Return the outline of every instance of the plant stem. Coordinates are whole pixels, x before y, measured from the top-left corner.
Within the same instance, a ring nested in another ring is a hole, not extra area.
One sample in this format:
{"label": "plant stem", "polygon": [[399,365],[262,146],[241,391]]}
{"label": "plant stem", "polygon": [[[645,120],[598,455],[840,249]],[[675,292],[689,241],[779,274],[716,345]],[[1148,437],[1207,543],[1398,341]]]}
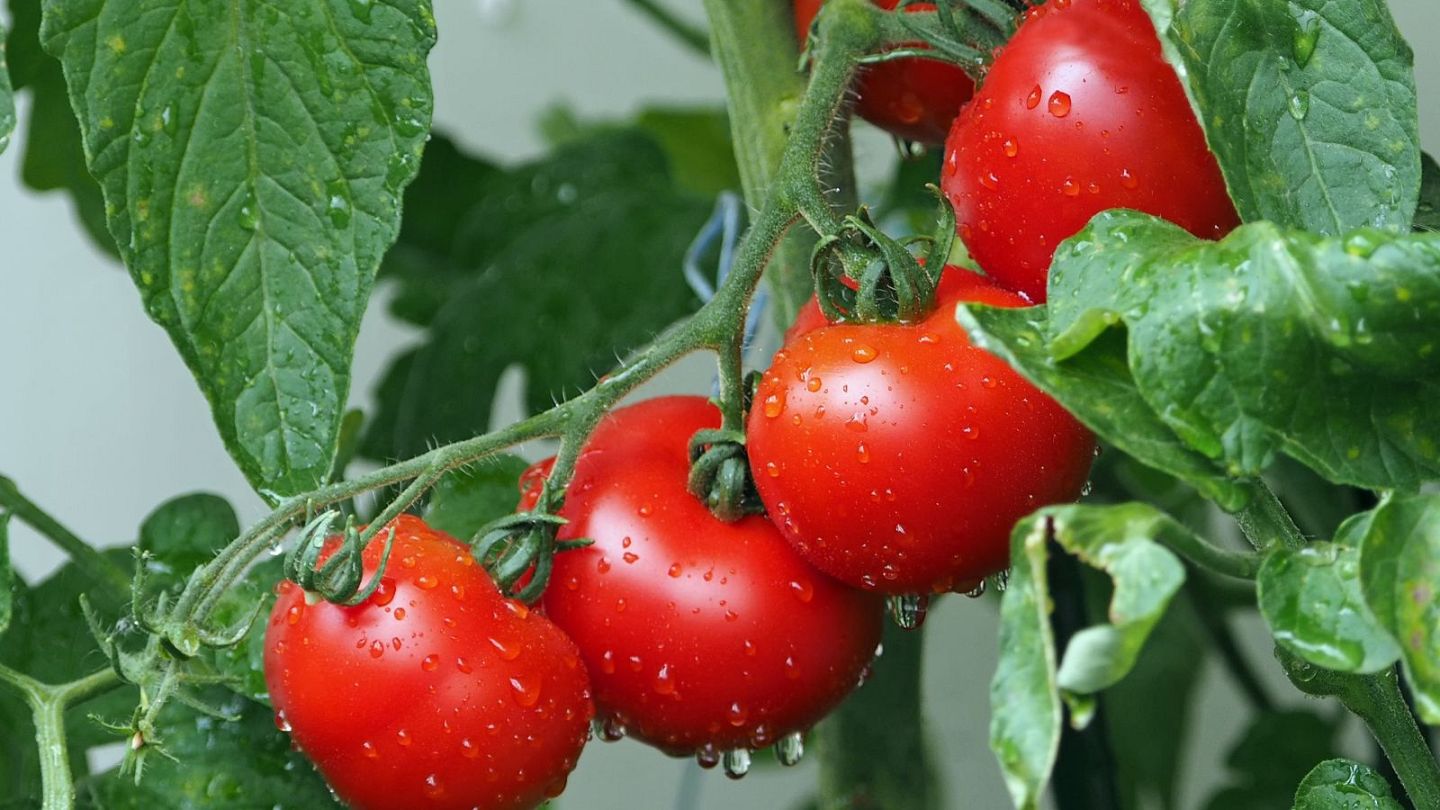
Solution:
{"label": "plant stem", "polygon": [[1278,545],[1294,549],[1302,548],[1306,543],[1305,538],[1275,494],[1263,481],[1257,481],[1254,485],[1254,494],[1249,504],[1234,516],[1246,537],[1258,551],[1264,552]]}
{"label": "plant stem", "polygon": [[627,0],[630,5],[647,16],[653,21],[673,35],[678,40],[700,55],[709,57],[710,51],[710,37],[704,30],[685,21],[655,0]]}
{"label": "plant stem", "polygon": [[66,684],[47,685],[0,664],[0,682],[8,684],[20,691],[31,709],[38,751],[42,782],[42,810],[70,810],[75,803],[74,783],[71,777],[65,722],[65,709],[121,685],[121,681],[113,669],[108,667]]}
{"label": "plant stem", "polygon": [[1393,669],[1370,676],[1349,676],[1352,685],[1336,695],[1347,708],[1362,718],[1391,763],[1403,786],[1417,810],[1440,808],[1440,765],[1429,747],[1400,691],[1398,679]]}
{"label": "plant stem", "polygon": [[93,579],[123,597],[130,592],[130,573],[106,557],[22,494],[11,479],[0,474],[0,506],[8,510],[51,541],[68,555],[77,567]]}

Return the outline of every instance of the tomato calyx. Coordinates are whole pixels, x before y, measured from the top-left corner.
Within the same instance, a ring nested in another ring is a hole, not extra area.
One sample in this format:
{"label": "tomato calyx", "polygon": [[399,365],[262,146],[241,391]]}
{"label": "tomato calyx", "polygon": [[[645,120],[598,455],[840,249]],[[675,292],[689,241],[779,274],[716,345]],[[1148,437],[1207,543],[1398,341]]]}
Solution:
{"label": "tomato calyx", "polygon": [[353,517],[348,517],[337,547],[330,539],[332,527],[339,515],[338,511],[330,510],[314,518],[302,529],[297,544],[285,560],[284,576],[304,589],[307,604],[316,604],[321,600],[345,606],[355,606],[369,598],[379,587],[394,544],[395,532],[393,526],[387,528],[377,573],[363,586],[363,551],[376,534],[357,529]]}
{"label": "tomato calyx", "polygon": [[[932,3],[925,0],[900,0],[891,13],[903,28],[915,35],[918,44],[862,57],[861,64],[872,64],[904,58],[921,58],[954,64],[975,79],[980,79],[991,61],[993,52],[1007,41],[1017,28],[1016,13],[1005,2],[977,2],[959,6],[959,15],[949,2]],[[927,21],[923,15],[927,11],[934,13],[934,22]]]}
{"label": "tomato calyx", "polygon": [[556,534],[568,521],[560,516],[540,509],[503,516],[482,527],[471,542],[472,554],[490,574],[502,592],[521,602],[532,604],[540,598],[549,580],[555,554],[588,546],[594,542],[586,538],[557,541]]}
{"label": "tomato calyx", "polygon": [[[924,319],[934,308],[939,275],[955,239],[954,212],[932,184],[932,189],[941,200],[934,235],[905,237],[897,240],[876,227],[863,206],[857,214],[845,217],[839,230],[820,239],[812,252],[811,267],[818,305],[830,323],[914,323]],[[911,245],[924,245],[923,257],[918,257],[911,251]]]}
{"label": "tomato calyx", "polygon": [[744,431],[720,428],[696,431],[689,443],[690,472],[687,481],[687,488],[691,494],[702,500],[718,519],[730,523],[749,515],[762,515],[765,509],[750,474],[749,463],[745,449]]}

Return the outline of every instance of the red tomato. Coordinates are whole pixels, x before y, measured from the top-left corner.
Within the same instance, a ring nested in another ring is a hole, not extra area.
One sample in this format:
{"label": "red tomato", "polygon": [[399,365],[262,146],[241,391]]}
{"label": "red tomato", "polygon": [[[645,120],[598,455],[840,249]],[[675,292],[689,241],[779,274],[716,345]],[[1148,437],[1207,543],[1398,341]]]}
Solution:
{"label": "red tomato", "polygon": [[[592,709],[587,677],[574,644],[546,618],[501,594],[464,545],[409,515],[396,519],[394,547],[380,588],[361,605],[307,604],[304,592],[292,582],[281,582],[266,634],[263,670],[280,725],[315,763],[342,800],[361,810],[420,808],[528,809],[561,792],[587,738]],[[379,537],[364,550],[366,582],[378,566],[383,540]]]}
{"label": "red tomato", "polygon": [[753,476],[770,516],[805,560],[845,583],[890,594],[923,593],[963,588],[1008,566],[1009,534],[1014,522],[1039,507],[1077,498],[1093,457],[1093,436],[1061,408],[996,357],[973,346],[954,318],[954,305],[963,301],[1006,307],[1023,306],[1023,299],[970,272],[947,269],[938,308],[918,325],[830,325],[790,337],[761,381],[747,424],[747,443]]}
{"label": "red tomato", "polygon": [[1094,214],[1109,208],[1129,208],[1163,217],[1202,237],[1219,238],[1239,223],[1222,176],[1173,69],[1164,61],[1153,25],[1137,0],[1057,0],[1035,9],[994,62],[977,97],[956,120],[948,138],[941,186],[957,213],[957,229],[972,256],[991,278],[1037,302],[1045,301],[1049,263],[1058,244],[1082,229]]}
{"label": "red tomato", "polygon": [[813,725],[856,686],[879,641],[883,607],[877,598],[845,587],[807,566],[763,516],[723,524],[686,490],[689,438],[698,430],[720,426],[719,411],[701,397],[665,397],[611,412],[594,432],[578,462],[561,514],[570,520],[559,536],[594,539],[594,546],[559,554],[543,602],[547,615],[575,640],[592,676],[598,713],[631,735],[672,753],[700,752],[702,759],[730,749],[763,746]]}
{"label": "red tomato", "polygon": [[[929,59],[904,58],[863,68],[857,87],[858,100],[857,111],[863,118],[901,138],[926,143],[943,143],[953,120],[974,91],[973,81],[958,66]],[[824,0],[795,0],[794,8],[797,31],[803,44]],[[894,10],[900,0],[873,0],[876,6]],[[934,10],[933,4],[916,3],[909,10],[919,11]]]}
{"label": "red tomato", "polygon": [[[830,324],[813,295],[798,311],[794,320],[784,335],[784,342],[788,343],[798,336]],[[975,275],[967,270],[947,265],[944,269],[936,286],[935,300],[943,301],[953,297],[962,286],[969,284],[967,277]],[[846,277],[841,282],[853,288],[858,285]],[[923,259],[919,262],[924,265]]]}

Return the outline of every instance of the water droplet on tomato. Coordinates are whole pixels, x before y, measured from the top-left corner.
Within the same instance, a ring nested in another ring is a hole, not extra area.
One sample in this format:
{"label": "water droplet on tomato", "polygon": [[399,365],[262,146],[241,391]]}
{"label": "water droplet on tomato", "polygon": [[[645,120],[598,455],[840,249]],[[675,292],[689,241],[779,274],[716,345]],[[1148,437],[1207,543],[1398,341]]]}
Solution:
{"label": "water droplet on tomato", "polygon": [[792,580],[789,584],[792,592],[802,603],[808,603],[812,600],[814,593],[814,589],[812,584],[809,580],[803,579]]}
{"label": "water droplet on tomato", "polygon": [[431,672],[435,671],[439,665],[439,658],[437,655],[431,654],[422,659],[421,666],[424,671]]}
{"label": "water droplet on tomato", "polygon": [[720,763],[721,755],[712,744],[707,744],[696,751],[695,758],[699,767],[707,770],[712,769]]}
{"label": "water droplet on tomato", "polygon": [[1067,177],[1062,184],[1061,190],[1064,195],[1070,197],[1075,197],[1079,195],[1080,191],[1080,185],[1072,178]]}
{"label": "water droplet on tomato", "polygon": [[623,561],[627,564],[634,564],[639,558],[636,553],[627,551],[622,556]]}
{"label": "water droplet on tomato", "polygon": [[1041,88],[1037,83],[1027,97],[1025,103],[1027,109],[1035,109],[1038,105],[1043,94]]}
{"label": "water droplet on tomato", "polygon": [[509,679],[512,697],[517,705],[523,708],[532,708],[538,703],[541,689],[540,681],[530,681],[522,677],[514,676]]}
{"label": "water droplet on tomato", "polygon": [[520,647],[512,642],[508,642],[492,637],[488,639],[491,645],[498,653],[502,660],[509,661],[515,660],[520,655]]}
{"label": "water droplet on tomato", "polygon": [[792,656],[788,656],[784,661],[785,674],[787,678],[793,680],[798,679],[800,675],[798,665]]}
{"label": "water droplet on tomato", "polygon": [[407,730],[401,728],[396,733],[396,741],[399,746],[404,747],[408,747],[413,743],[413,739]]}
{"label": "water droplet on tomato", "polygon": [[428,798],[435,799],[442,797],[444,794],[444,789],[436,774],[430,774],[424,778],[423,787],[424,793]]}
{"label": "water droplet on tomato", "polygon": [[806,380],[806,386],[807,390],[813,393],[821,390],[823,383],[821,378],[813,376]]}
{"label": "water droplet on tomato", "polygon": [[676,692],[676,685],[672,679],[672,675],[669,668],[669,664],[665,664],[660,667],[655,677],[653,686],[656,693],[662,695],[674,695]]}
{"label": "water droplet on tomato", "polygon": [[774,750],[777,760],[783,767],[792,767],[799,764],[804,755],[804,743],[802,733],[797,731],[783,736],[775,743]]}
{"label": "water droplet on tomato", "polygon": [[971,598],[980,598],[986,593],[986,580],[980,579],[968,590],[964,591],[964,596]]}
{"label": "water droplet on tomato", "polygon": [[384,653],[384,646],[383,642],[379,640],[374,640],[370,646],[370,656],[373,658],[380,658]]}
{"label": "water droplet on tomato", "polygon": [[420,575],[415,581],[417,586],[424,590],[430,590],[438,586],[438,581],[434,576],[428,575]]}
{"label": "water droplet on tomato", "polygon": [[612,565],[608,557],[603,555],[598,559],[596,567],[599,573],[604,574],[611,570]]}
{"label": "water droplet on tomato", "polygon": [[763,409],[764,415],[768,418],[776,418],[784,411],[784,400],[777,394],[772,393],[764,399]]}
{"label": "water droplet on tomato", "polygon": [[748,710],[741,704],[737,701],[732,703],[728,709],[726,714],[728,722],[734,727],[740,727],[744,725],[748,719]]}
{"label": "water droplet on tomato", "polygon": [[1018,154],[1019,147],[1017,139],[1011,138],[1007,138],[1002,145],[1003,154],[1008,158],[1015,158]]}
{"label": "water droplet on tomato", "polygon": [[481,753],[480,748],[471,740],[467,737],[461,739],[460,744],[461,752],[463,757],[469,759],[478,759]]}
{"label": "water droplet on tomato", "polygon": [[874,360],[878,355],[877,351],[871,346],[864,344],[858,344],[852,351],[851,356],[853,361],[857,363],[864,364],[868,363]]}
{"label": "water droplet on tomato", "polygon": [[371,597],[372,604],[382,607],[387,605],[394,599],[396,592],[395,581],[391,578],[383,576],[376,590]]}
{"label": "water droplet on tomato", "polygon": [[303,616],[304,610],[304,604],[298,603],[289,608],[286,613],[286,623],[292,626],[297,624]]}
{"label": "water droplet on tomato", "polygon": [[992,171],[988,171],[978,175],[978,179],[980,185],[989,190],[994,191],[998,189],[999,179],[997,175]]}
{"label": "water droplet on tomato", "polygon": [[919,628],[924,622],[928,608],[929,599],[928,595],[916,594],[904,594],[890,597],[888,601],[891,617],[897,626],[905,630],[914,630]]}
{"label": "water droplet on tomato", "polygon": [[456,664],[457,670],[463,674],[470,674],[473,670],[472,665],[463,657],[456,657]]}
{"label": "water droplet on tomato", "polygon": [[748,773],[751,766],[751,752],[745,748],[739,748],[724,752],[723,763],[725,774],[732,779],[741,779]]}
{"label": "water droplet on tomato", "polygon": [[1048,101],[1048,109],[1051,114],[1058,118],[1062,118],[1067,117],[1071,110],[1071,99],[1069,95],[1062,91],[1056,91],[1050,97]]}
{"label": "water droplet on tomato", "polygon": [[286,733],[290,732],[292,728],[283,710],[278,710],[274,716],[274,722],[277,729]]}
{"label": "water droplet on tomato", "polygon": [[972,440],[978,439],[980,432],[979,427],[975,425],[968,424],[961,426],[961,434],[966,438]]}
{"label": "water droplet on tomato", "polygon": [[856,456],[858,463],[864,464],[868,464],[871,458],[870,453],[866,445],[862,442],[857,444],[856,449]]}
{"label": "water droplet on tomato", "polygon": [[369,741],[364,741],[361,746],[363,755],[365,758],[372,759],[378,759],[380,755],[378,749]]}

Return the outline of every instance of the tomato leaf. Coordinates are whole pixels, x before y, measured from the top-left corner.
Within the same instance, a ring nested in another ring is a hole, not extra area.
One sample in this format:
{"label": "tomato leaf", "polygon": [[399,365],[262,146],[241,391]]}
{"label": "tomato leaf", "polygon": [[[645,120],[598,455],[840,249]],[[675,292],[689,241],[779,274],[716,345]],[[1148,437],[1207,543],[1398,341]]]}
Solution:
{"label": "tomato leaf", "polygon": [[197,493],[175,498],[159,506],[146,517],[141,526],[138,547],[150,555],[147,567],[150,581],[160,587],[171,588],[182,586],[192,571],[210,560],[228,543],[240,534],[239,520],[230,504],[218,495]]}
{"label": "tomato leaf", "polygon": [[1395,639],[1377,621],[1363,602],[1359,576],[1359,552],[1354,546],[1338,543],[1313,543],[1299,549],[1276,548],[1263,563],[1257,581],[1260,609],[1277,641],[1303,659],[1329,670],[1371,674],[1387,668],[1401,654]]}
{"label": "tomato leaf", "polygon": [[997,309],[963,305],[957,309],[957,321],[966,329],[975,345],[1001,357],[1032,383],[1054,398],[1091,430],[1135,459],[1186,482],[1228,510],[1238,510],[1246,504],[1250,493],[1244,484],[1227,477],[1214,462],[1184,444],[1153,411],[1140,392],[1127,365],[1124,336],[1117,332],[1101,334],[1084,352],[1057,364],[1047,351],[1048,322],[1045,308]]}
{"label": "tomato leaf", "polygon": [[223,708],[240,716],[234,723],[197,713],[192,709],[172,702],[162,713],[156,729],[163,746],[178,762],[152,756],[146,763],[143,780],[137,786],[131,776],[111,770],[80,785],[81,807],[96,810],[142,810],[159,806],[179,810],[229,808],[236,810],[262,807],[299,810],[313,808],[341,808],[309,761],[300,752],[291,750],[289,737],[276,729],[271,711],[235,695]]}
{"label": "tomato leaf", "polygon": [[445,532],[463,541],[468,541],[481,528],[492,521],[514,511],[519,501],[518,478],[528,466],[524,460],[510,455],[500,455],[471,466],[450,472],[439,481],[433,489],[424,519],[434,529]]}
{"label": "tomato leaf", "polygon": [[1293,810],[1402,810],[1402,805],[1394,799],[1389,783],[1369,766],[1346,759],[1329,759],[1315,766],[1300,783],[1294,798]]}
{"label": "tomato leaf", "polygon": [[281,7],[163,0],[139,12],[96,0],[45,0],[40,39],[61,60],[91,170],[101,183],[111,230],[152,318],[165,327],[210,401],[221,437],[252,485],[271,497],[312,489],[329,473],[348,388],[353,345],[380,257],[398,233],[400,191],[414,175],[433,106],[425,55],[435,40],[433,20],[427,0],[379,4],[302,0]]}
{"label": "tomato leaf", "polygon": [[[1099,214],[1081,234],[1061,246],[1052,267],[1046,340],[1055,360],[1082,357],[1097,343],[1106,357],[1113,357],[1114,343],[1097,340],[1121,323],[1127,327],[1128,363],[1141,398],[1170,431],[1235,477],[1259,475],[1283,451],[1332,481],[1365,487],[1411,489],[1440,474],[1440,422],[1427,417],[1440,388],[1440,236],[1425,234],[1394,237],[1369,229],[1340,240],[1280,229],[1267,223],[1243,226],[1218,243],[1194,238],[1174,225],[1136,212],[1114,211]],[[1064,404],[1076,398],[1069,389],[1041,385]]]}
{"label": "tomato leaf", "polygon": [[1260,714],[1231,749],[1226,761],[1232,773],[1232,783],[1216,792],[1204,806],[1205,810],[1269,810],[1286,806],[1294,793],[1294,788],[1312,763],[1332,756],[1337,727],[1335,722],[1306,711],[1286,710]]}
{"label": "tomato leaf", "polygon": [[1351,535],[1359,537],[1361,585],[1366,603],[1380,623],[1399,640],[1402,659],[1419,714],[1427,724],[1440,724],[1440,599],[1435,598],[1440,591],[1440,495],[1391,498],[1347,527]]}
{"label": "tomato leaf", "polygon": [[[1094,693],[1120,681],[1132,668],[1147,637],[1184,581],[1184,566],[1161,542],[1187,530],[1150,506],[1133,503],[1105,507],[1074,505],[1042,509],[1019,523],[1012,534],[1012,570],[1001,608],[1000,660],[991,688],[992,721],[990,739],[1017,807],[1035,808],[1053,767],[1061,733],[1061,698],[1070,705],[1073,725],[1084,725]],[[1109,623],[1092,626],[1074,634],[1057,667],[1046,566],[1050,540],[1085,563],[1109,574],[1115,587],[1108,609]]]}
{"label": "tomato leaf", "polygon": [[13,613],[13,602],[14,574],[10,558],[9,547],[9,524],[11,517],[10,513],[4,511],[0,516],[0,636],[4,635],[9,626]]}
{"label": "tomato leaf", "polygon": [[1420,179],[1418,118],[1412,54],[1397,29],[1384,0],[1356,0],[1344,3],[1309,0],[1275,3],[1268,0],[1189,0],[1171,15],[1174,2],[1151,0],[1150,6],[1168,55],[1187,86],[1242,218],[1248,222],[1264,220],[1335,236],[1366,225],[1398,232],[1410,230]]}
{"label": "tomato leaf", "polygon": [[[711,211],[710,201],[677,189],[659,147],[642,133],[616,132],[566,144],[546,159],[493,177],[461,218],[448,241],[433,233],[423,242],[402,242],[397,251],[404,258],[386,267],[400,282],[395,314],[430,329],[425,344],[394,361],[381,385],[378,410],[367,432],[361,451],[375,459],[409,457],[439,443],[470,437],[487,429],[499,376],[515,363],[526,371],[526,408],[534,412],[590,384],[620,356],[697,306],[680,270],[683,253]],[[441,183],[449,175],[481,172],[456,150],[434,151],[424,162],[419,183]]]}
{"label": "tomato leaf", "polygon": [[81,225],[98,247],[113,256],[119,255],[105,223],[104,201],[99,187],[86,168],[79,125],[68,103],[62,69],[58,61],[44,52],[39,43],[40,3],[36,0],[13,0],[9,3],[12,25],[6,46],[11,78],[16,92],[29,88],[31,98],[25,140],[26,146],[21,165],[21,180],[35,191],[65,190],[70,197]]}

